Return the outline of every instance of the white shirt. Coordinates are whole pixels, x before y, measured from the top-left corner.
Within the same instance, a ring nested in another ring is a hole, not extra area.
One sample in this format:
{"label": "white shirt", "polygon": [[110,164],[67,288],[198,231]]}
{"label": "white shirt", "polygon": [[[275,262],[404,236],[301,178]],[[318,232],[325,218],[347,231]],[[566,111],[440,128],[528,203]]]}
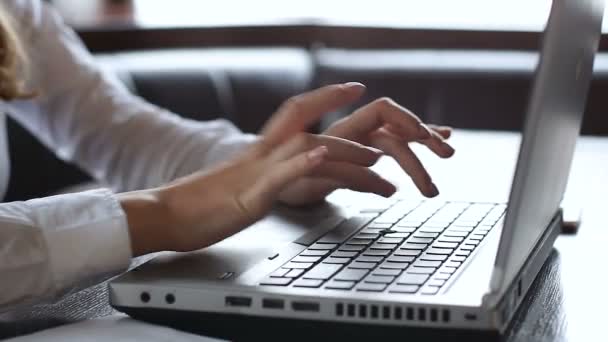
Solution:
{"label": "white shirt", "polygon": [[[25,127],[62,158],[76,163],[109,188],[105,189],[20,202],[0,204],[0,311],[16,305],[58,296],[124,271],[129,265],[132,255],[125,215],[112,191],[123,191],[153,187],[212,164],[231,155],[256,137],[240,133],[231,123],[220,120],[203,123],[187,120],[147,103],[132,94],[111,75],[103,73],[75,35],[49,6],[39,0],[1,0],[16,22],[18,32],[30,61],[29,85],[40,94],[34,100],[0,103],[0,112],[5,112]],[[8,162],[3,115],[0,121],[0,195],[4,194],[8,179]],[[40,172],[44,172],[44,165],[40,165]]]}

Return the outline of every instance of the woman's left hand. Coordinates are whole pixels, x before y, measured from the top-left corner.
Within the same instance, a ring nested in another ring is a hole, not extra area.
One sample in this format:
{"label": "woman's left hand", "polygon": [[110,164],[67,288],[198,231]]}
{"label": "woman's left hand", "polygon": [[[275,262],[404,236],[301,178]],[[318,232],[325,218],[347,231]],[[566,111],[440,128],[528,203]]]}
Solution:
{"label": "woman's left hand", "polygon": [[[422,194],[428,197],[436,197],[439,192],[431,177],[417,157],[410,148],[410,143],[419,143],[424,145],[441,158],[449,158],[456,152],[445,140],[449,138],[452,131],[450,127],[426,125],[413,113],[395,102],[389,98],[380,98],[361,108],[330,126],[323,134],[349,140],[379,149],[396,160],[401,167],[410,177]],[[335,165],[334,177],[310,177],[298,180],[283,191],[280,196],[280,200],[286,204],[295,206],[314,203],[322,200],[333,191],[342,188],[357,190],[357,182],[350,177],[345,177],[350,171],[339,165]],[[388,181],[377,175],[375,184],[368,185],[367,192],[375,187],[386,189]],[[365,167],[351,165],[348,167],[364,168]]]}

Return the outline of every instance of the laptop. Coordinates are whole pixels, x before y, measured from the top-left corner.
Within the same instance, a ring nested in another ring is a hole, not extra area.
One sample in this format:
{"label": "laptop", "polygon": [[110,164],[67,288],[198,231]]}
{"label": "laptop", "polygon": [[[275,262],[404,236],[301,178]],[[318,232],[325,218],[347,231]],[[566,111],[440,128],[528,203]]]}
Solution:
{"label": "laptop", "polygon": [[524,297],[549,255],[562,224],[560,205],[566,185],[592,74],[594,56],[599,43],[604,0],[554,0],[546,28],[525,123],[524,133],[508,203],[401,199],[396,197],[381,203],[364,203],[355,210],[348,206],[329,205],[313,210],[294,210],[278,208],[269,216],[238,234],[208,248],[192,253],[166,253],[115,279],[109,284],[111,305],[135,317],[165,323],[173,317],[201,318],[200,326],[211,325],[210,316],[229,319],[233,331],[250,322],[268,322],[271,330],[287,322],[314,322],[326,326],[344,324],[368,328],[407,327],[461,329],[502,333],[508,326]]}

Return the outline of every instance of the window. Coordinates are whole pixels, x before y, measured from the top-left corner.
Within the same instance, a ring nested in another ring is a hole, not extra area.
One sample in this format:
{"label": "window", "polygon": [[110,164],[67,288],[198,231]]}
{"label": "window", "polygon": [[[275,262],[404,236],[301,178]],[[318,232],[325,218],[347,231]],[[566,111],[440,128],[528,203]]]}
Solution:
{"label": "window", "polygon": [[[275,0],[228,0],[216,1],[194,0],[52,0],[71,23],[82,26],[120,22],[148,28],[195,27],[254,25],[310,24],[407,28],[426,28],[482,30],[531,31],[541,31],[548,15],[552,0],[383,0],[363,1],[341,0],[322,1],[318,0],[297,1]],[[608,33],[608,26],[604,25],[604,31]]]}

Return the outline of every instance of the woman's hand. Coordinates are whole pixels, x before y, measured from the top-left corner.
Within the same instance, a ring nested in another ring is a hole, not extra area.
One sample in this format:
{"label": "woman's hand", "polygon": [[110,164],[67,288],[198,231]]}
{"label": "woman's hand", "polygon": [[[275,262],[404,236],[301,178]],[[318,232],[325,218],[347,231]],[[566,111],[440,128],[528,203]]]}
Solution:
{"label": "woman's hand", "polygon": [[[384,100],[362,108],[350,117],[337,123],[324,136],[305,133],[306,129],[319,120],[321,116],[353,102],[361,96],[366,87],[355,82],[342,85],[331,85],[290,99],[274,114],[263,130],[258,142],[246,150],[237,158],[209,171],[196,173],[177,180],[166,186],[156,189],[120,194],[119,199],[126,213],[130,232],[132,249],[135,256],[162,250],[188,251],[203,248],[234,234],[263,217],[279,199],[289,204],[303,204],[323,198],[325,194],[342,187],[389,196],[396,192],[393,185],[369,169],[384,152],[366,145],[378,147],[397,158],[408,155],[400,160],[410,173],[414,170],[420,173],[422,165],[409,165],[415,156],[406,153],[408,141],[421,141],[444,157],[451,153],[433,131],[428,129],[412,114]],[[427,182],[421,182],[422,186],[428,186]],[[302,188],[311,185],[311,190]]]}
{"label": "woman's hand", "polygon": [[[264,216],[271,208],[287,185],[305,176],[330,177],[327,173],[334,169],[327,166],[344,163],[369,167],[377,161],[381,154],[377,151],[360,144],[339,138],[305,133],[307,128],[318,121],[323,114],[350,103],[360,96],[364,88],[360,83],[328,86],[291,99],[285,103],[271,119],[263,130],[259,141],[241,154],[238,158],[207,172],[202,171],[177,180],[162,188],[119,194],[119,200],[127,215],[133,253],[135,256],[163,250],[188,251],[205,247],[232,235]],[[361,175],[361,181],[366,183],[366,175]],[[389,188],[386,192],[387,196],[393,189]]]}
{"label": "woman's hand", "polygon": [[[451,128],[447,127],[427,126],[414,114],[388,98],[381,98],[363,107],[329,127],[323,134],[338,137],[376,148],[395,159],[402,168],[411,178],[422,194],[428,197],[434,197],[438,195],[439,191],[421,162],[409,147],[409,143],[416,142],[424,145],[441,158],[449,158],[456,152],[445,140],[451,136]],[[326,172],[329,177],[322,176],[304,177],[289,185],[280,195],[280,200],[291,205],[302,205],[320,201],[336,189],[343,188],[380,194],[389,194],[388,189],[393,185],[372,171],[359,165],[334,165],[326,166],[333,169]],[[342,176],[346,173],[373,173],[374,177],[368,177],[370,182],[362,183],[359,177],[347,177]]]}

